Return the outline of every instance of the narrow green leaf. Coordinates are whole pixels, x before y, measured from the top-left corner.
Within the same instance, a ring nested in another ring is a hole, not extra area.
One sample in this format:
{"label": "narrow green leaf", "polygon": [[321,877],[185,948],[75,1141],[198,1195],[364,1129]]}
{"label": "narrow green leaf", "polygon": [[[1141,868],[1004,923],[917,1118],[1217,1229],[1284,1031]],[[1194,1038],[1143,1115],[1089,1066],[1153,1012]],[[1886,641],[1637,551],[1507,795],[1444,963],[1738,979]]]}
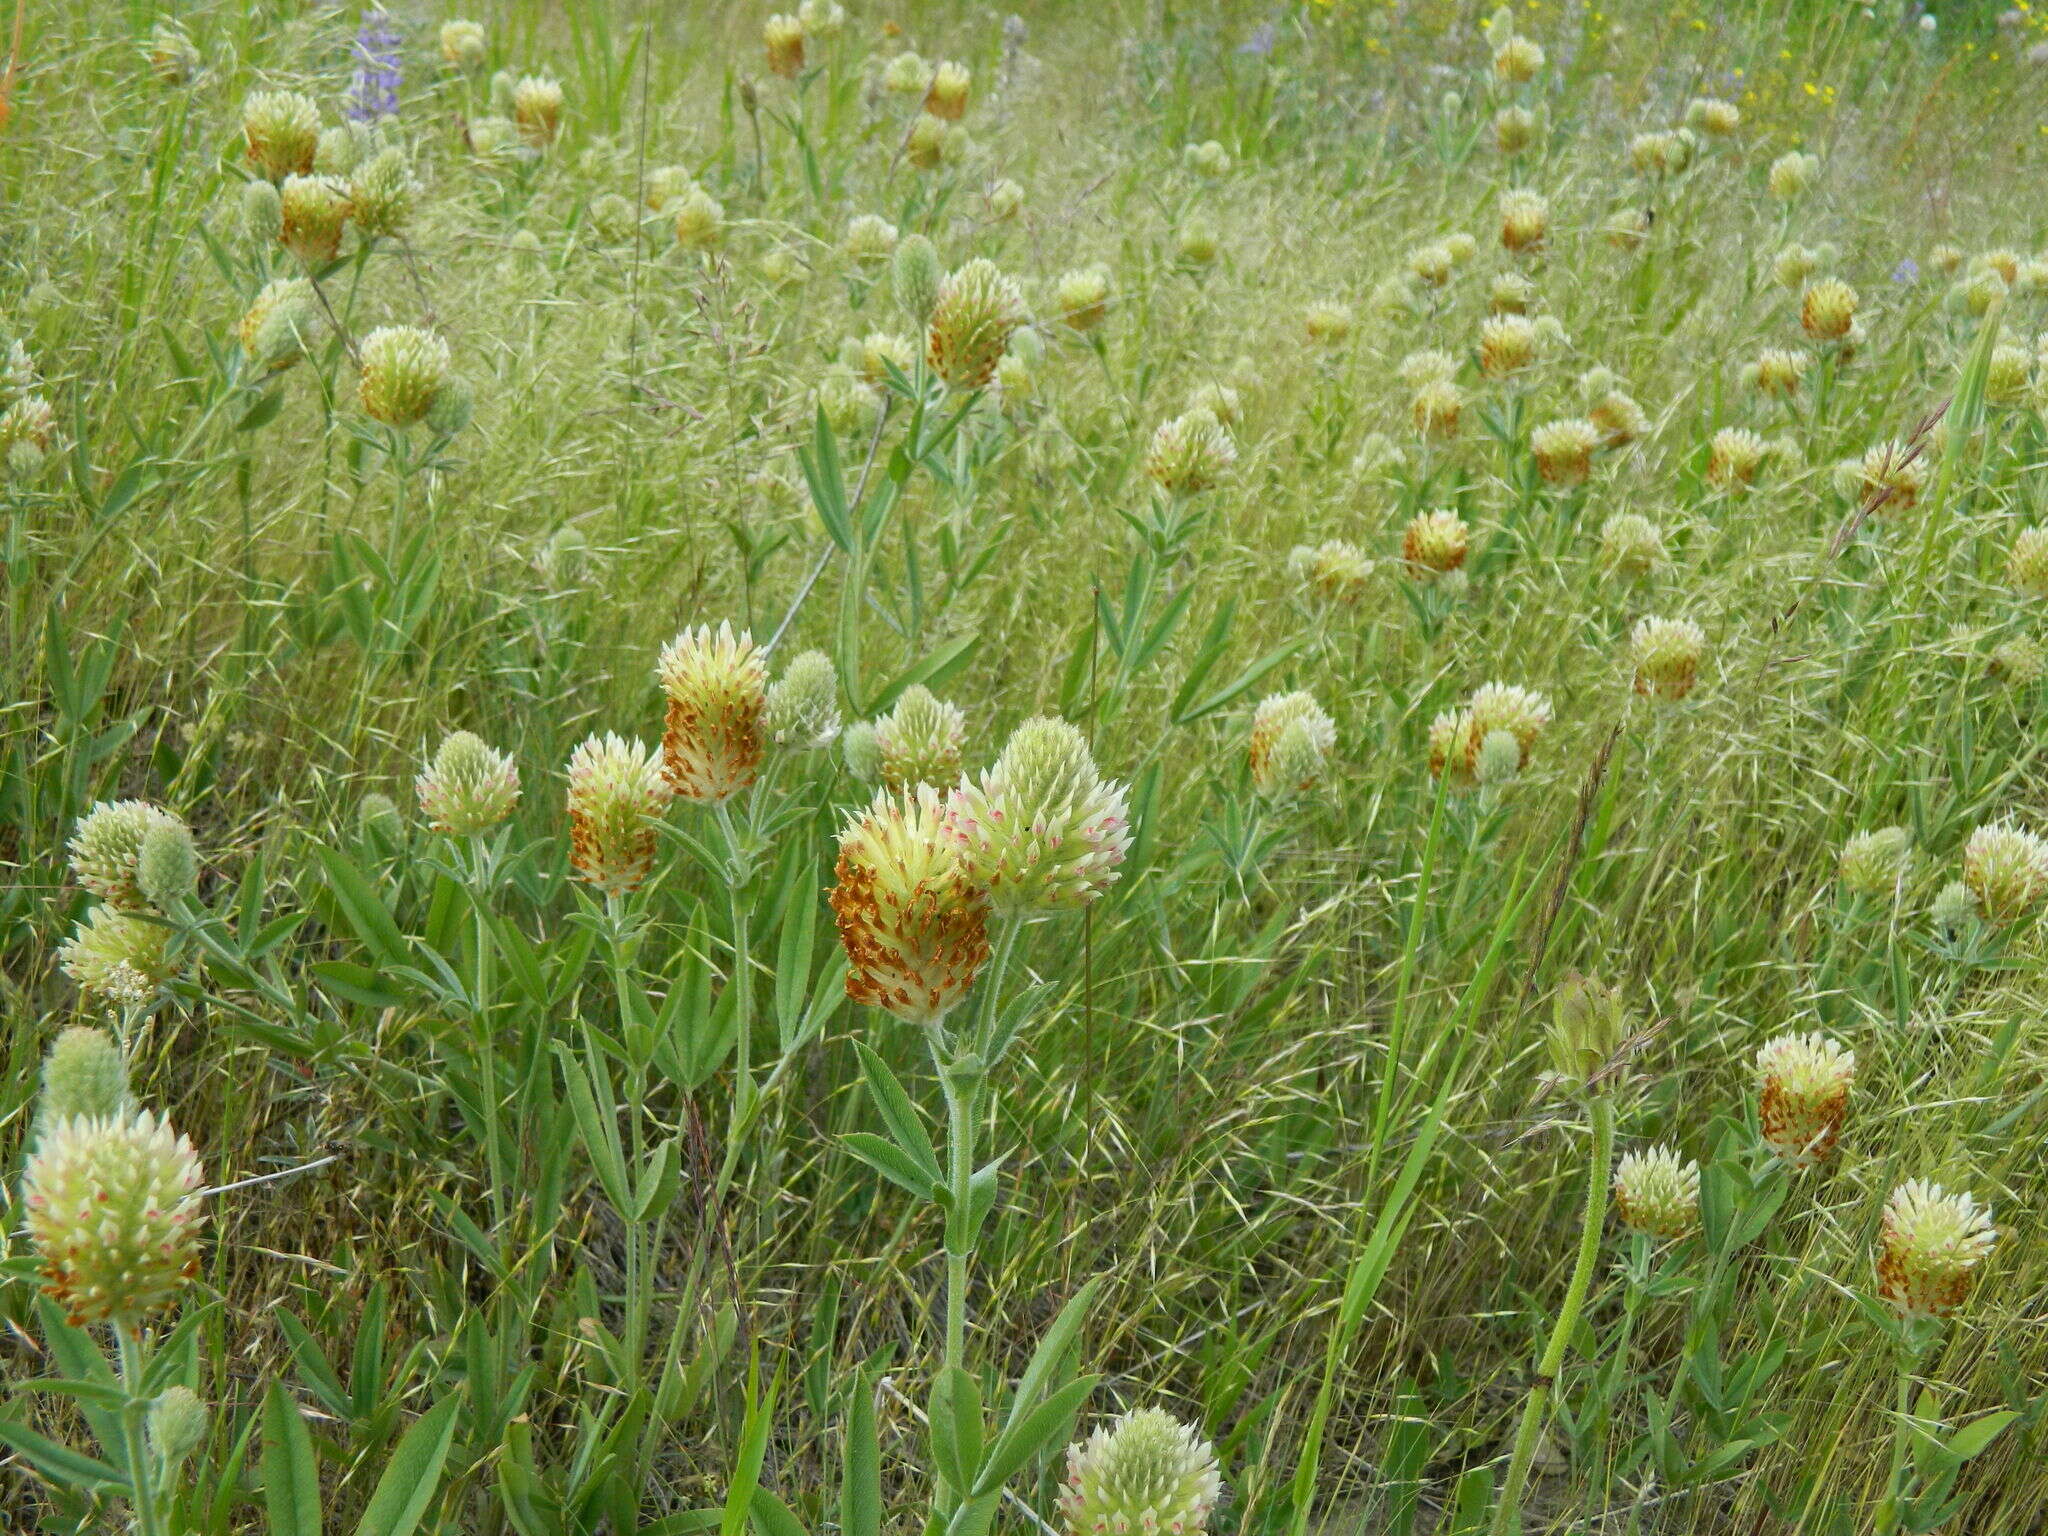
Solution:
{"label": "narrow green leaf", "polygon": [[271,1536],[320,1536],[322,1521],[317,1461],[311,1439],[300,1412],[280,1383],[273,1379],[263,1404],[263,1446],[259,1465]]}
{"label": "narrow green leaf", "polygon": [[454,1435],[461,1394],[453,1392],[411,1426],[396,1446],[357,1528],[357,1536],[411,1536],[438,1491],[441,1472]]}

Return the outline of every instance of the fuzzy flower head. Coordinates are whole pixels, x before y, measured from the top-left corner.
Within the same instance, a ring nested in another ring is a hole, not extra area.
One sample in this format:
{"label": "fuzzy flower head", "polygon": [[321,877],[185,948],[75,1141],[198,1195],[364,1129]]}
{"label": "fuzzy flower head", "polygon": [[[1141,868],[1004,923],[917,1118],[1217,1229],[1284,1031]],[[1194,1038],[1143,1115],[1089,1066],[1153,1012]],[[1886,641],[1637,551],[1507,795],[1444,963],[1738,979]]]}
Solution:
{"label": "fuzzy flower head", "polygon": [[976,258],[949,275],[941,284],[931,312],[927,333],[927,358],[934,372],[954,389],[966,391],[983,388],[990,381],[1016,330],[1026,322],[1027,314],[1017,284],[986,259]]}
{"label": "fuzzy flower head", "polygon": [[1652,428],[1647,413],[1633,397],[1619,389],[1611,389],[1599,397],[1589,409],[1587,418],[1599,432],[1602,445],[1608,448],[1619,448],[1646,436]]}
{"label": "fuzzy flower head", "polygon": [[1402,538],[1402,559],[1409,576],[1428,583],[1464,566],[1469,551],[1469,528],[1455,511],[1445,509],[1419,513],[1405,526]]}
{"label": "fuzzy flower head", "polygon": [[1457,263],[1450,248],[1441,242],[1434,242],[1412,249],[1405,258],[1405,264],[1410,274],[1426,287],[1441,288],[1450,281]]}
{"label": "fuzzy flower head", "polygon": [[1662,532],[1658,525],[1643,515],[1634,513],[1618,513],[1608,518],[1602,525],[1600,543],[1602,560],[1615,570],[1632,578],[1647,575],[1665,563],[1667,556]]}
{"label": "fuzzy flower head", "polygon": [[1424,438],[1437,441],[1448,440],[1456,435],[1462,415],[1463,393],[1455,383],[1446,378],[1429,379],[1415,387],[1411,402],[1411,418],[1416,432]]}
{"label": "fuzzy flower head", "polygon": [[879,779],[890,790],[904,790],[920,784],[944,787],[960,774],[965,737],[965,714],[956,706],[940,699],[920,683],[904,690],[889,715],[875,721],[873,731]]}
{"label": "fuzzy flower head", "polygon": [[1507,156],[1517,155],[1531,147],[1537,135],[1538,123],[1535,113],[1522,106],[1508,106],[1497,111],[1492,122],[1496,151]]}
{"label": "fuzzy flower head", "polygon": [[1962,863],[1962,882],[1976,899],[1981,916],[1995,924],[2009,924],[2030,914],[2048,891],[2048,841],[2008,821],[1977,828],[1966,842]]}
{"label": "fuzzy flower head", "polygon": [[1066,1478],[1058,1503],[1069,1536],[1202,1536],[1222,1489],[1213,1446],[1164,1411],[1150,1408],[1127,1412],[1068,1449]]}
{"label": "fuzzy flower head", "polygon": [[923,784],[897,795],[881,791],[867,811],[852,817],[841,835],[835,886],[829,898],[848,960],[847,993],[852,1000],[881,1008],[907,1023],[933,1025],[964,997],[987,959],[986,896],[969,872],[945,802],[935,788]]}
{"label": "fuzzy flower head", "polygon": [[840,733],[837,673],[830,657],[820,651],[805,651],[792,659],[781,677],[768,687],[762,724],[769,740],[778,746],[802,752],[827,749]]}
{"label": "fuzzy flower head", "polygon": [[83,990],[120,1007],[137,1007],[149,1003],[163,985],[176,977],[179,968],[169,949],[170,930],[162,924],[109,905],[94,906],[59,951],[60,967]]}
{"label": "fuzzy flower head", "polygon": [[1042,916],[1091,904],[1113,884],[1131,840],[1124,785],[1101,779],[1084,736],[1064,719],[1041,717],[1020,724],[991,769],[952,792],[949,817],[970,877],[986,891],[991,909],[1003,916]]}
{"label": "fuzzy flower head", "polygon": [[902,239],[895,245],[890,272],[891,292],[904,312],[921,327],[927,323],[936,303],[945,275],[936,249],[928,237],[921,234],[913,234]]}
{"label": "fuzzy flower head", "polygon": [[683,250],[709,250],[718,246],[724,240],[725,218],[723,205],[703,187],[692,186],[677,197],[668,209],[676,245]]}
{"label": "fuzzy flower head", "polygon": [[492,747],[471,732],[457,730],[446,737],[414,784],[422,811],[433,830],[455,837],[474,836],[505,820],[517,805],[520,790],[517,766],[511,756]]}
{"label": "fuzzy flower head", "polygon": [[1834,1150],[1847,1114],[1856,1071],[1856,1055],[1818,1032],[1804,1035],[1789,1033],[1773,1039],[1760,1048],[1754,1063],[1760,1092],[1759,1119],[1763,1143],[1779,1160],[1795,1168],[1811,1167],[1825,1160]]}
{"label": "fuzzy flower head", "polygon": [[1683,1160],[1677,1148],[1665,1145],[1645,1151],[1626,1153],[1617,1163],[1613,1179],[1613,1194],[1617,1216],[1633,1231],[1668,1241],[1689,1237],[1700,1227],[1699,1202],[1700,1171],[1697,1161]]}
{"label": "fuzzy flower head", "polygon": [[1802,328],[1808,336],[1818,341],[1840,341],[1850,336],[1859,301],[1856,291],[1840,279],[1828,278],[1807,286],[1802,297],[1800,316]]}
{"label": "fuzzy flower head", "polygon": [[521,138],[534,148],[544,148],[553,143],[559,134],[565,98],[562,86],[553,77],[528,75],[516,80],[511,89],[511,117]]}
{"label": "fuzzy flower head", "polygon": [[723,622],[715,632],[708,625],[684,629],[663,650],[656,671],[667,700],[662,753],[667,783],[679,798],[706,804],[722,802],[753,784],[764,757],[763,718],[766,706],[766,663],[750,634]]}
{"label": "fuzzy flower head", "polygon": [[1363,596],[1374,567],[1371,559],[1355,545],[1341,540],[1329,540],[1314,546],[1298,546],[1290,553],[1289,570],[1309,595],[1321,601],[1347,607],[1356,605]]}
{"label": "fuzzy flower head", "polygon": [[1680,700],[1693,691],[1706,642],[1704,631],[1696,622],[1646,616],[1638,621],[1631,632],[1630,646],[1635,691],[1660,700]]}
{"label": "fuzzy flower head", "polygon": [[1709,483],[1726,490],[1739,491],[1753,484],[1768,455],[1768,446],[1761,436],[1749,428],[1727,427],[1716,432],[1710,442],[1706,477]]}
{"label": "fuzzy flower head", "polygon": [[916,52],[907,50],[892,56],[882,70],[881,87],[890,94],[899,96],[920,95],[926,91],[930,75],[930,68]]}
{"label": "fuzzy flower head", "polygon": [[1450,774],[1453,787],[1467,788],[1477,783],[1480,755],[1489,738],[1502,733],[1513,741],[1519,754],[1513,769],[1518,772],[1527,767],[1542,732],[1552,717],[1552,705],[1545,695],[1523,687],[1495,682],[1480,687],[1463,710],[1445,712],[1433,722],[1430,734],[1430,770],[1435,775]]}
{"label": "fuzzy flower head", "polygon": [[1952,1315],[1963,1305],[1974,1285],[1978,1265],[1989,1254],[1998,1236],[1990,1210],[1967,1193],[1950,1193],[1937,1183],[1915,1179],[1894,1188],[1884,1207],[1876,1264],[1879,1295],[1907,1319],[1937,1319]]}
{"label": "fuzzy flower head", "polygon": [[1254,712],[1247,755],[1254,787],[1262,795],[1276,802],[1312,791],[1325,776],[1336,744],[1335,724],[1310,693],[1301,691],[1264,698]]}
{"label": "fuzzy flower head", "polygon": [[1236,461],[1236,448],[1228,431],[1209,409],[1193,409],[1163,423],[1153,435],[1145,457],[1145,473],[1163,488],[1175,495],[1193,494],[1213,488]]}
{"label": "fuzzy flower head", "polygon": [[410,218],[420,190],[404,151],[392,145],[379,151],[353,170],[347,194],[350,218],[365,237],[391,237],[400,234]]}
{"label": "fuzzy flower head", "polygon": [[1888,898],[1894,895],[1912,869],[1913,847],[1910,831],[1900,825],[1858,832],[1846,841],[1840,854],[1838,872],[1841,886],[1854,897]]}
{"label": "fuzzy flower head", "polygon": [[29,1157],[21,1186],[27,1229],[37,1252],[45,1292],[63,1308],[73,1327],[108,1321],[128,1330],[170,1307],[197,1272],[203,1171],[189,1141],[146,1111],[134,1115],[74,1116],[51,1125]]}
{"label": "fuzzy flower head", "polygon": [[1480,323],[1480,352],[1481,371],[1490,378],[1504,377],[1527,367],[1536,357],[1536,328],[1526,316],[1518,314],[1491,315]]}
{"label": "fuzzy flower head", "polygon": [[61,1033],[44,1059],[42,1085],[36,1108],[37,1124],[46,1129],[78,1116],[127,1117],[135,1108],[125,1056],[112,1036],[100,1029],[76,1026]]}
{"label": "fuzzy flower head", "polygon": [[1533,430],[1530,437],[1530,449],[1542,478],[1554,485],[1576,485],[1587,479],[1591,471],[1593,454],[1601,443],[1601,431],[1591,420],[1568,418],[1544,423]]}
{"label": "fuzzy flower head", "polygon": [[486,50],[486,36],[482,25],[471,20],[451,19],[443,23],[439,29],[438,40],[442,60],[448,67],[466,72],[480,68],[484,61]]}
{"label": "fuzzy flower head", "polygon": [[608,895],[623,895],[640,887],[651,870],[656,852],[658,822],[673,797],[657,753],[642,743],[610,734],[590,736],[574,750],[568,765],[567,811],[571,825],[570,862],[577,876]]}
{"label": "fuzzy flower head", "polygon": [[302,356],[323,322],[312,284],[301,276],[283,276],[263,286],[235,329],[242,346],[242,358],[252,373],[271,373],[291,367]]}
{"label": "fuzzy flower head", "polygon": [[2029,598],[2048,599],[2048,527],[2028,527],[2020,531],[2015,537],[2009,551],[2006,569],[2008,583],[2017,592]]}
{"label": "fuzzy flower head", "polygon": [[1546,241],[1550,226],[1550,210],[1548,202],[1541,194],[1529,189],[1513,189],[1501,195],[1498,205],[1501,243],[1508,251],[1519,254],[1539,250]]}
{"label": "fuzzy flower head", "polygon": [[1545,63],[1545,52],[1535,40],[1524,35],[1511,34],[1499,42],[1493,51],[1491,68],[1495,80],[1504,84],[1524,84],[1533,79]]}
{"label": "fuzzy flower head", "polygon": [[244,103],[242,121],[247,160],[260,174],[274,183],[290,175],[311,173],[319,136],[319,115],[316,103],[301,93],[286,91],[259,91],[251,94]]}
{"label": "fuzzy flower head", "polygon": [[1724,138],[1733,135],[1740,126],[1741,114],[1739,107],[1731,102],[1717,98],[1703,97],[1693,99],[1686,108],[1685,119],[1686,125],[1699,133],[1711,137]]}
{"label": "fuzzy flower head", "polygon": [[1349,339],[1353,333],[1355,323],[1353,313],[1347,305],[1330,301],[1320,301],[1309,306],[1304,314],[1304,332],[1311,345],[1322,347],[1334,347]]}
{"label": "fuzzy flower head", "polygon": [[787,14],[778,14],[769,16],[763,26],[762,38],[768,67],[771,73],[785,79],[794,79],[802,72],[805,62],[805,29],[799,17]]}
{"label": "fuzzy flower head", "polygon": [[348,184],[328,175],[287,175],[280,189],[280,243],[306,267],[319,267],[336,256],[350,212]]}
{"label": "fuzzy flower head", "polygon": [[857,262],[879,262],[887,260],[897,248],[899,232],[895,226],[878,215],[863,212],[849,220],[841,242],[841,247],[846,256]]}
{"label": "fuzzy flower head", "polygon": [[204,61],[197,48],[183,28],[174,22],[158,22],[152,29],[145,53],[153,72],[166,85],[182,85],[191,82],[201,71]]}
{"label": "fuzzy flower head", "polygon": [[934,69],[926,92],[923,109],[927,114],[949,123],[957,122],[965,115],[971,88],[971,72],[962,64],[944,60]]}
{"label": "fuzzy flower head", "polygon": [[1763,350],[1744,373],[1745,380],[1760,393],[1777,398],[1789,398],[1797,393],[1811,364],[1811,355],[1800,349],[1769,348]]}
{"label": "fuzzy flower head", "polygon": [[409,428],[425,419],[450,375],[451,354],[447,342],[431,332],[410,326],[387,326],[371,331],[360,344],[359,400],[367,416],[396,429]]}
{"label": "fuzzy flower head", "polygon": [[1098,327],[1106,316],[1112,290],[1112,283],[1108,268],[1100,263],[1065,273],[1056,280],[1053,299],[1054,311],[1060,321],[1076,331],[1086,332]]}
{"label": "fuzzy flower head", "polygon": [[1881,510],[1907,510],[1915,505],[1928,484],[1928,453],[1915,451],[1897,440],[1887,440],[1871,446],[1856,464],[1858,473],[1853,489],[1859,500],[1871,503]]}
{"label": "fuzzy flower head", "polygon": [[1804,194],[1810,187],[1818,174],[1820,162],[1817,156],[1794,151],[1780,157],[1769,168],[1768,183],[1771,194],[1782,201],[1790,201]]}
{"label": "fuzzy flower head", "polygon": [[144,844],[152,832],[161,827],[189,842],[192,835],[184,822],[172,813],[142,800],[96,803],[77,824],[67,847],[72,871],[81,886],[117,910],[146,911],[152,906],[139,881],[139,867]]}

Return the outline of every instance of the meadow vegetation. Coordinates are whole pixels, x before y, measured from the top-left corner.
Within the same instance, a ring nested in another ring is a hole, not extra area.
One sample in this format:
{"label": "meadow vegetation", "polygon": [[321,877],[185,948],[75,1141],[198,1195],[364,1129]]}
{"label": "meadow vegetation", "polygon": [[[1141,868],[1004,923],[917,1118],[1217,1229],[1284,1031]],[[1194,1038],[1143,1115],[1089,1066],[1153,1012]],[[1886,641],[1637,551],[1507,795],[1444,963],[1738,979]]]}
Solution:
{"label": "meadow vegetation", "polygon": [[23,1532],[728,1536],[1173,1536],[1447,1532],[2032,1532],[2048,1521],[2042,909],[2048,902],[2047,231],[2048,31],[2030,10],[1380,2],[723,5],[58,5],[28,0],[0,92],[0,1152],[0,1516]]}

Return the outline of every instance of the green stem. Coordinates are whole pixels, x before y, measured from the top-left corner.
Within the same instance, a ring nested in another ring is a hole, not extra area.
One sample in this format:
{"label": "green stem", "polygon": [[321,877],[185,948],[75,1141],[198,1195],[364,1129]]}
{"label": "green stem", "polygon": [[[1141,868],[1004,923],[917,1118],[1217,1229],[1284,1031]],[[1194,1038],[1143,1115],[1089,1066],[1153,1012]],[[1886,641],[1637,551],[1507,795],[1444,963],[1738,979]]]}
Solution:
{"label": "green stem", "polygon": [[1902,1350],[1895,1393],[1893,1442],[1885,1494],[1872,1525],[1876,1536],[1892,1536],[1899,1528],[1911,1429],[1910,1421],[1913,1374],[1917,1358],[1914,1352]]}
{"label": "green stem", "polygon": [[159,1536],[162,1527],[157,1502],[158,1491],[151,1475],[146,1440],[147,1402],[138,1394],[144,1370],[139,1329],[132,1330],[118,1320],[113,1327],[117,1343],[121,1381],[127,1397],[121,1414],[131,1495],[139,1536]]}
{"label": "green stem", "polygon": [[480,839],[473,839],[469,851],[476,962],[476,1005],[473,1017],[480,1078],[487,1171],[490,1183],[489,1200],[495,1230],[503,1226],[506,1215],[504,1204],[508,1181],[503,1152],[504,1139],[500,1122],[501,1103],[497,1083],[497,1047],[488,1017],[493,986],[492,944],[487,917],[487,885]]}
{"label": "green stem", "polygon": [[1022,916],[1010,916],[1002,920],[991,963],[980,979],[982,990],[978,1002],[976,1025],[972,1043],[972,1049],[985,1052],[992,1037],[994,1026],[999,1016],[1001,987],[1011,963],[1025,920]]}
{"label": "green stem", "polygon": [[1589,1111],[1593,1142],[1586,1205],[1576,1263],[1549,1339],[1526,1398],[1506,1478],[1490,1525],[1490,1536],[1506,1536],[1520,1529],[1520,1504],[1555,1385],[1597,1267],[1606,1208],[1614,1126],[1613,1108],[1607,1097],[1594,1092]]}
{"label": "green stem", "polygon": [[948,1123],[949,1184],[953,1208],[947,1231],[947,1290],[944,1364],[949,1368],[964,1366],[966,1302],[972,1244],[969,1232],[969,1201],[973,1167],[974,1135],[972,1090],[963,1093],[947,1064],[941,1064],[940,1075],[947,1103]]}

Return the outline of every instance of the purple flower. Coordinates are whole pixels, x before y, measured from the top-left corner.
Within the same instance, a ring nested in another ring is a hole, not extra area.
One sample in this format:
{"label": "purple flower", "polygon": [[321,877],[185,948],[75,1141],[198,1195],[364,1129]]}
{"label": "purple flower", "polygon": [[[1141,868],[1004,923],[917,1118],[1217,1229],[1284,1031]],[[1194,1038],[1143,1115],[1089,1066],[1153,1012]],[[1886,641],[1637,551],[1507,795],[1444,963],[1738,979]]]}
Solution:
{"label": "purple flower", "polygon": [[1912,257],[1905,257],[1897,264],[1891,275],[1892,282],[1899,285],[1910,285],[1916,282],[1919,276],[1919,268],[1917,263]]}
{"label": "purple flower", "polygon": [[1278,30],[1270,20],[1256,27],[1250,37],[1236,49],[1238,54],[1262,57],[1270,55],[1274,48]]}
{"label": "purple flower", "polygon": [[380,10],[365,12],[353,48],[357,66],[343,114],[354,121],[372,123],[398,114],[398,90],[402,81],[401,54],[402,37],[387,14]]}

